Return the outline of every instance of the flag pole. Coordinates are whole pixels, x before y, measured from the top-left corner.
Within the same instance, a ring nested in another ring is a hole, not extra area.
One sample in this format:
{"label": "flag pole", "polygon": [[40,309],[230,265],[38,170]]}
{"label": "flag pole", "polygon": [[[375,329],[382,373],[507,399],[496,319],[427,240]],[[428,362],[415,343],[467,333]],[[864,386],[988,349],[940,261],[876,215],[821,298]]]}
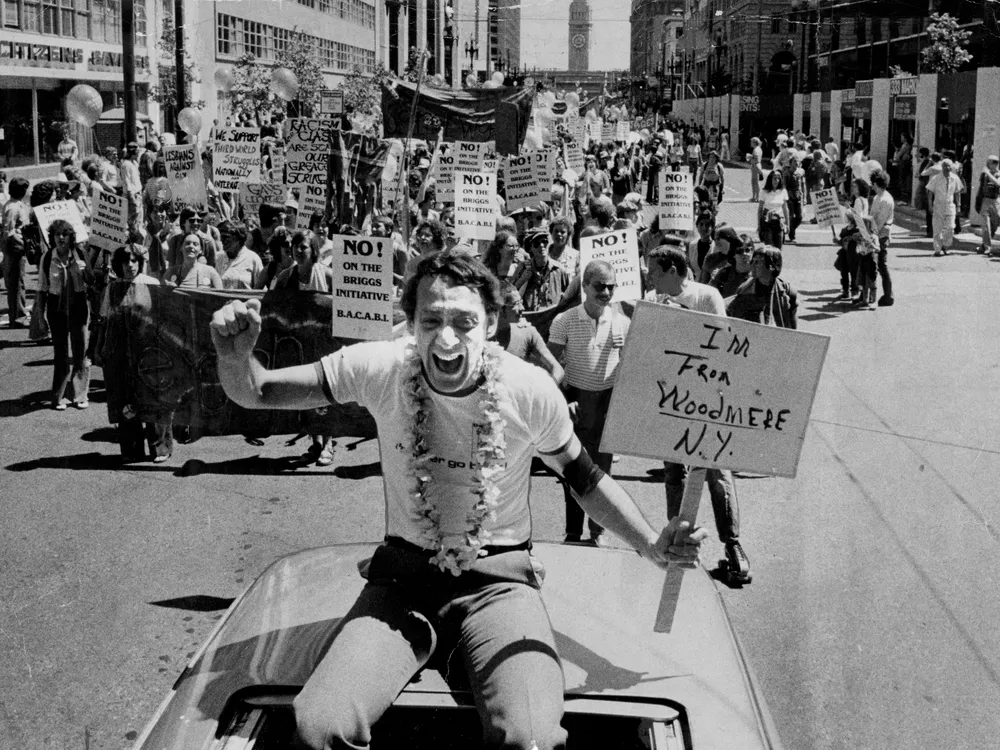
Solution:
{"label": "flag pole", "polygon": [[409,236],[410,232],[409,211],[408,177],[410,158],[410,146],[412,138],[425,61],[428,54],[426,48],[419,51],[419,57],[417,65],[417,80],[413,99],[411,106],[403,157],[397,188],[402,198],[403,215],[401,225],[404,246],[409,247]]}

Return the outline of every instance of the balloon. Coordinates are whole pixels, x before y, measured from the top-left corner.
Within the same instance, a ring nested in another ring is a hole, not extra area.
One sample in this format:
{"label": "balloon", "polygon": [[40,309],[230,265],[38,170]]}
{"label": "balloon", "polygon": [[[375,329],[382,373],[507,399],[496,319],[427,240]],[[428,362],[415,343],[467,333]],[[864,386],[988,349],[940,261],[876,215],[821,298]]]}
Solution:
{"label": "balloon", "polygon": [[505,78],[503,73],[499,71],[493,73],[492,80],[500,86],[504,84]]}
{"label": "balloon", "polygon": [[591,109],[586,112],[585,119],[592,122],[598,119],[597,113],[592,109]]}
{"label": "balloon", "polygon": [[524,147],[527,149],[541,149],[543,146],[541,134],[538,130],[529,127],[526,132],[524,143]]}
{"label": "balloon", "polygon": [[550,107],[555,103],[556,99],[555,94],[550,91],[546,91],[543,95],[543,99],[545,106]]}
{"label": "balloon", "polygon": [[574,92],[570,92],[566,94],[565,100],[568,106],[573,107],[579,107],[580,102],[580,98],[578,94]]}
{"label": "balloon", "polygon": [[556,118],[556,117],[552,110],[547,108],[541,108],[536,110],[536,115],[539,122],[543,124],[553,122]]}
{"label": "balloon", "polygon": [[478,84],[478,79],[476,75],[470,72],[466,77],[465,82],[467,87],[472,88],[476,87]]}
{"label": "balloon", "polygon": [[527,87],[534,87],[535,85],[535,81],[534,79],[530,77],[526,77],[524,80],[524,86]]}
{"label": "balloon", "polygon": [[97,122],[103,110],[103,103],[100,93],[91,86],[84,84],[78,84],[71,89],[67,96],[66,105],[66,111],[69,118],[88,127],[93,127]]}
{"label": "balloon", "polygon": [[273,93],[280,98],[286,101],[290,101],[296,98],[299,86],[298,79],[290,69],[283,67],[279,67],[274,69],[271,76],[270,88]]}
{"label": "balloon", "polygon": [[217,87],[220,91],[228,93],[231,89],[234,83],[233,73],[229,69],[223,68],[216,69],[214,76],[214,81]]}
{"label": "balloon", "polygon": [[864,163],[868,168],[870,172],[878,171],[882,171],[883,169],[882,165],[877,160],[871,159]]}
{"label": "balloon", "polygon": [[643,136],[644,139],[648,139],[651,135],[649,129],[645,128],[643,128],[643,129],[639,131],[641,136]]}
{"label": "balloon", "polygon": [[153,203],[168,203],[172,197],[172,193],[167,179],[163,177],[155,177],[148,180],[145,189],[147,198]]}
{"label": "balloon", "polygon": [[191,136],[195,136],[200,132],[202,125],[202,119],[200,113],[197,109],[190,107],[186,107],[179,112],[177,116],[178,125],[185,133]]}
{"label": "balloon", "polygon": [[501,84],[496,81],[492,79],[490,79],[483,83],[483,88],[491,89],[495,89],[500,88]]}

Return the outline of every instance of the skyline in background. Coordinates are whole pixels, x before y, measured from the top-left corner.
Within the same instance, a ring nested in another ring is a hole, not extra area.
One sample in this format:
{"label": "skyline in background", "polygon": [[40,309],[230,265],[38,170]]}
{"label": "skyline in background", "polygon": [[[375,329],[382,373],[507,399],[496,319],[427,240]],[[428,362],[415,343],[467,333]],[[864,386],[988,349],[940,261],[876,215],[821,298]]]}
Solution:
{"label": "skyline in background", "polygon": [[[568,44],[569,0],[521,0],[521,51],[522,67],[564,70],[568,68]],[[630,6],[627,0],[590,0],[593,26],[591,31],[589,57],[591,70],[627,70],[629,66],[630,32],[629,16]]]}

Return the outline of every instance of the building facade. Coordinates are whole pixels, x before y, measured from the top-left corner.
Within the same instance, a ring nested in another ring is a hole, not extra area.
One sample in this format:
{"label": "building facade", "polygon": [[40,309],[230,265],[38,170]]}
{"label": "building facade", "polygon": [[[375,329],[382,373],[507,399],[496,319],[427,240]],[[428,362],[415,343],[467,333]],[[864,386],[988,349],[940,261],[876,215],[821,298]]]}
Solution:
{"label": "building facade", "polygon": [[[109,127],[93,130],[67,120],[65,109],[66,96],[72,87],[83,82],[100,91],[105,110],[123,106],[122,45],[122,8],[119,0],[5,0],[0,6],[0,87],[0,163],[4,168],[26,167],[57,162],[56,150],[65,124],[84,155],[104,146],[120,146],[121,120],[106,123]],[[150,61],[156,37],[154,20],[157,9],[155,0],[137,0],[135,4],[135,70],[138,112],[148,111],[149,89],[152,83]]]}
{"label": "building facade", "polygon": [[571,0],[569,11],[569,45],[568,68],[570,72],[583,72],[589,70],[589,51],[592,22],[591,10],[587,0]]}

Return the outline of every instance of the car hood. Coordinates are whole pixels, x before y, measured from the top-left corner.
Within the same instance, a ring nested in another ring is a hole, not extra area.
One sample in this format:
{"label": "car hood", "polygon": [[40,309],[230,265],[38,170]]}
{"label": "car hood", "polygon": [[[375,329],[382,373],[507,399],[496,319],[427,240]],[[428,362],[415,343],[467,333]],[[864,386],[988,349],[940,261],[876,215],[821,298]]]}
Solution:
{"label": "car hood", "polygon": [[[777,747],[769,716],[755,694],[753,680],[736,641],[714,583],[703,569],[685,572],[681,587],[664,603],[676,607],[670,632],[653,631],[664,590],[664,574],[632,552],[567,545],[537,544],[533,552],[546,568],[543,594],[565,670],[567,694],[676,704],[687,715],[695,748]],[[344,545],[303,551],[275,561],[242,595],[180,678],[148,730],[144,748],[207,747],[225,704],[237,690],[268,686],[293,689],[303,685],[326,650],[339,624],[365,583],[357,570],[374,552],[375,545]],[[435,703],[453,692],[438,673],[427,669],[403,691],[413,698],[435,695]]]}

